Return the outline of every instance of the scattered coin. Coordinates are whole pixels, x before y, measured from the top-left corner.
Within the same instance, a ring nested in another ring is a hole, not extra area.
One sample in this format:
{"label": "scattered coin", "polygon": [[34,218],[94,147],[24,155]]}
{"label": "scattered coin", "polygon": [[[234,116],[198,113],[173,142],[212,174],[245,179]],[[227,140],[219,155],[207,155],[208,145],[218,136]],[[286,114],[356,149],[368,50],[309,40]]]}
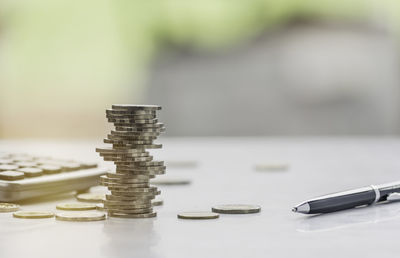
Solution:
{"label": "scattered coin", "polygon": [[105,197],[105,195],[104,194],[94,193],[84,193],[82,194],[78,194],[76,197],[78,201],[87,202],[102,202],[102,201]]}
{"label": "scattered coin", "polygon": [[10,203],[0,203],[0,212],[13,212],[19,210],[20,206],[16,204]]}
{"label": "scattered coin", "polygon": [[92,204],[82,203],[65,203],[63,204],[58,204],[56,207],[57,209],[62,210],[81,211],[86,210],[92,210],[96,209],[96,205]]}
{"label": "scattered coin", "polygon": [[227,205],[219,205],[212,207],[212,211],[217,213],[230,214],[243,214],[256,213],[260,212],[261,208],[261,207],[257,205],[237,204],[229,204]]}
{"label": "scattered coin", "polygon": [[210,212],[184,212],[178,214],[177,217],[181,219],[193,219],[197,220],[208,219],[214,219],[219,218],[219,214],[218,213]]}
{"label": "scattered coin", "polygon": [[289,166],[288,164],[284,163],[269,163],[267,164],[258,164],[254,167],[256,171],[284,171],[288,170]]}
{"label": "scattered coin", "polygon": [[18,211],[13,213],[13,217],[17,218],[36,219],[46,218],[50,218],[54,217],[54,213],[53,212],[41,211]]}
{"label": "scattered coin", "polygon": [[104,213],[96,212],[65,212],[61,213],[57,213],[56,215],[56,219],[58,220],[67,221],[75,221],[79,222],[88,221],[97,221],[104,220],[106,217]]}

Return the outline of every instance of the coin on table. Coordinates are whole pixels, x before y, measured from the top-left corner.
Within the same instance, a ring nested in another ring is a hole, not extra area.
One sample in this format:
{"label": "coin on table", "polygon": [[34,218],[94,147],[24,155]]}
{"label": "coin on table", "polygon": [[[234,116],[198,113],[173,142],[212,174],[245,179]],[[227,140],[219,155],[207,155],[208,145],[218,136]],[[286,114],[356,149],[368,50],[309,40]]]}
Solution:
{"label": "coin on table", "polygon": [[81,211],[86,210],[92,210],[96,209],[96,206],[94,204],[82,203],[65,203],[63,204],[58,204],[56,207],[57,209],[62,210]]}
{"label": "coin on table", "polygon": [[0,212],[13,212],[19,210],[20,206],[16,204],[10,203],[0,203]]}
{"label": "coin on table", "polygon": [[108,214],[110,217],[125,218],[149,218],[156,217],[156,212],[147,213],[141,214],[130,214],[118,212],[108,212]]}
{"label": "coin on table", "polygon": [[191,183],[191,180],[187,179],[171,178],[163,178],[159,179],[155,179],[151,181],[151,184],[158,185],[186,185]]}
{"label": "coin on table", "polygon": [[197,220],[206,219],[214,219],[219,218],[219,214],[218,213],[210,212],[182,212],[177,215],[178,218],[183,219],[199,219]]}
{"label": "coin on table", "polygon": [[159,198],[155,198],[157,199],[152,200],[152,202],[151,202],[153,206],[159,206],[163,205],[163,199]]}
{"label": "coin on table", "polygon": [[82,194],[78,194],[76,197],[78,201],[87,202],[102,202],[102,201],[105,197],[105,195],[104,194],[96,193],[84,193]]}
{"label": "coin on table", "polygon": [[13,217],[17,218],[36,219],[46,218],[50,218],[54,217],[54,213],[53,212],[43,211],[18,211],[13,213]]}
{"label": "coin on table", "polygon": [[104,220],[106,217],[104,213],[96,212],[65,212],[61,213],[57,213],[56,215],[56,219],[58,220],[67,221],[80,221],[78,222],[87,221],[97,221]]}
{"label": "coin on table", "polygon": [[214,212],[226,214],[243,214],[256,213],[260,212],[261,208],[261,207],[257,205],[237,204],[228,204],[226,205],[219,205],[212,207],[212,211]]}

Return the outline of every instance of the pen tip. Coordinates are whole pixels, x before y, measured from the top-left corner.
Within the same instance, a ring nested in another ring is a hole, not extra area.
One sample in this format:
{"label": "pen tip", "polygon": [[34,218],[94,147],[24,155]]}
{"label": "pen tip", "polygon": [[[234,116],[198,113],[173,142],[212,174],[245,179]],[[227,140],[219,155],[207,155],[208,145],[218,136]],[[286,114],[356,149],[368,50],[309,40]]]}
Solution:
{"label": "pen tip", "polygon": [[297,207],[293,207],[292,210],[292,212],[297,212]]}

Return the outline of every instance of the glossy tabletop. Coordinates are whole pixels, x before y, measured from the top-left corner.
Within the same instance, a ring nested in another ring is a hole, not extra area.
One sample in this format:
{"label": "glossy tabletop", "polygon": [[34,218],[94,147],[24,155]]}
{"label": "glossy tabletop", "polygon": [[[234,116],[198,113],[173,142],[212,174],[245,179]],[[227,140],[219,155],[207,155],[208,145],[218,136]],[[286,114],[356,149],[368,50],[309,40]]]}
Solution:
{"label": "glossy tabletop", "polygon": [[[173,258],[202,257],[397,257],[400,250],[398,237],[400,230],[400,203],[383,204],[323,215],[309,216],[291,213],[292,206],[305,199],[332,192],[368,185],[400,180],[400,139],[391,138],[189,138],[162,138],[158,141],[164,144],[163,150],[151,151],[156,160],[165,160],[171,163],[164,178],[183,178],[192,180],[190,185],[160,186],[165,205],[156,208],[158,217],[150,219],[124,219],[110,218],[104,221],[92,222],[67,222],[50,219],[27,220],[13,218],[11,213],[0,213],[0,257],[67,257],[169,257]],[[17,141],[0,141],[0,151],[21,152],[65,158],[100,160],[94,151],[95,147],[101,146],[101,141],[53,141],[21,140]],[[259,204],[263,209],[259,214],[239,215],[221,215],[219,219],[198,221],[177,219],[177,213],[184,211],[209,211],[214,204]],[[54,210],[57,203],[75,201],[73,192],[57,196],[50,196],[39,201],[21,203],[22,210]],[[271,164],[284,163],[289,165],[288,171],[254,171],[255,164]],[[175,167],[171,162],[194,161],[197,166]],[[91,192],[105,192],[103,187],[94,187]]]}

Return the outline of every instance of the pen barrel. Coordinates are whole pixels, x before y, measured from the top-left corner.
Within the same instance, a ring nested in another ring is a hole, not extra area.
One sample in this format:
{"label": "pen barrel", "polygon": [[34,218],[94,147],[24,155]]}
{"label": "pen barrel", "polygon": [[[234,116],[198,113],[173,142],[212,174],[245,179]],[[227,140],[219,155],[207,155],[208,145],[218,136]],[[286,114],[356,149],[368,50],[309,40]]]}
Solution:
{"label": "pen barrel", "polygon": [[354,208],[360,206],[369,205],[375,202],[376,194],[373,188],[369,187],[365,187],[354,190],[338,193],[322,196],[318,198],[309,201],[310,209],[309,214],[327,213],[332,212],[348,209]]}

